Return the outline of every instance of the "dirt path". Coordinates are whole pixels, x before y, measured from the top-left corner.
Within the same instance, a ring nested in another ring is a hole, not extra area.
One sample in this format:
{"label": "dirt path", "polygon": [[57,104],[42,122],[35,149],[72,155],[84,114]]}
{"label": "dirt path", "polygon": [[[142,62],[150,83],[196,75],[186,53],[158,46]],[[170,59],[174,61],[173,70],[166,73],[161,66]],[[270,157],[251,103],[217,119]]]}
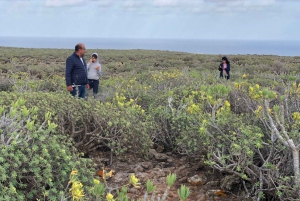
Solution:
{"label": "dirt path", "polygon": [[115,188],[120,187],[128,182],[131,174],[134,173],[141,183],[141,189],[131,188],[128,190],[130,198],[135,200],[143,198],[145,191],[145,182],[149,179],[157,186],[156,191],[156,195],[162,196],[166,188],[166,178],[169,173],[174,173],[178,176],[176,182],[170,190],[166,201],[178,201],[177,189],[184,183],[191,191],[188,201],[206,201],[221,200],[223,201],[242,200],[229,191],[239,192],[240,190],[239,179],[231,176],[224,176],[220,173],[211,169],[204,165],[200,158],[192,158],[173,155],[170,153],[158,153],[154,150],[150,150],[153,159],[147,161],[134,158],[133,156],[129,156],[121,160],[117,160],[114,158],[112,165],[108,166],[109,162],[109,153],[98,153],[93,156],[94,160],[100,169],[105,166],[107,170],[115,169],[115,173],[114,177],[108,180],[108,186]]}

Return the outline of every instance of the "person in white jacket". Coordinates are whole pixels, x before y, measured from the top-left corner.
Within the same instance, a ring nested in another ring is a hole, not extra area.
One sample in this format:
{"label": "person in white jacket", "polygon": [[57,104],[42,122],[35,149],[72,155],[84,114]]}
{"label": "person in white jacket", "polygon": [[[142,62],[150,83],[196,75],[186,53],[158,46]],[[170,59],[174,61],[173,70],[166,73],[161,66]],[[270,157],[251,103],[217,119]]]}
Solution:
{"label": "person in white jacket", "polygon": [[100,63],[99,62],[99,57],[97,53],[93,53],[92,56],[92,57],[87,65],[87,72],[90,89],[93,89],[93,94],[95,99],[96,98],[98,93],[99,87],[99,81],[100,77],[102,74],[102,67]]}

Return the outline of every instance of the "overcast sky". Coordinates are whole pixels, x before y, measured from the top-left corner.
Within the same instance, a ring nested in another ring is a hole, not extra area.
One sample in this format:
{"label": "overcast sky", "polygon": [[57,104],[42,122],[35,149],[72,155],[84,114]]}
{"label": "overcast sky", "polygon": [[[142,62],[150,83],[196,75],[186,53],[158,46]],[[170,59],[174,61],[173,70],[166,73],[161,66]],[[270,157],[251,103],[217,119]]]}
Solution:
{"label": "overcast sky", "polygon": [[35,36],[58,37],[91,37],[114,38],[171,38],[194,39],[235,39],[274,40],[299,40],[300,32],[300,0],[0,0],[0,19],[1,25],[0,36]]}

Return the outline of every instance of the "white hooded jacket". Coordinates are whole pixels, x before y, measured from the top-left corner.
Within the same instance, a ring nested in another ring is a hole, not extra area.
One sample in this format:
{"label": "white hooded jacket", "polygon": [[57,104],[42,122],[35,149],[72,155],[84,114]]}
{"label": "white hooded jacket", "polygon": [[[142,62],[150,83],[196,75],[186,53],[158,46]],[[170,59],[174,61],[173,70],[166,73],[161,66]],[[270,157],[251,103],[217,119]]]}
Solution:
{"label": "white hooded jacket", "polygon": [[[99,79],[102,74],[102,67],[100,63],[99,62],[99,57],[97,53],[94,53],[91,55],[96,54],[97,56],[97,61],[94,63],[89,62],[87,65],[88,79],[99,80]],[[96,70],[96,67],[99,66],[99,70]]]}

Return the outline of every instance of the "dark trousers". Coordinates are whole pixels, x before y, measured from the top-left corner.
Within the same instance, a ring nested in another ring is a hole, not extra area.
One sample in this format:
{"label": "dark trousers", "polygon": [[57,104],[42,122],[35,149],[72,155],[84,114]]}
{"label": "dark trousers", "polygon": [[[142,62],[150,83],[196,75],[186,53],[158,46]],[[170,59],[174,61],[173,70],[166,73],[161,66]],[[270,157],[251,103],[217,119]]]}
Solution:
{"label": "dark trousers", "polygon": [[89,83],[90,89],[94,89],[93,90],[94,95],[98,94],[99,86],[99,80],[97,80],[89,79]]}
{"label": "dark trousers", "polygon": [[[225,78],[230,79],[230,70],[229,72],[228,70],[227,75],[225,75]],[[220,78],[223,78],[223,71],[220,71]]]}
{"label": "dark trousers", "polygon": [[[81,98],[85,98],[86,92],[86,87],[85,85],[82,85],[78,86],[78,97]],[[72,96],[75,96],[73,97],[77,96],[77,91],[76,87],[73,87],[73,91],[71,92],[70,92]]]}

